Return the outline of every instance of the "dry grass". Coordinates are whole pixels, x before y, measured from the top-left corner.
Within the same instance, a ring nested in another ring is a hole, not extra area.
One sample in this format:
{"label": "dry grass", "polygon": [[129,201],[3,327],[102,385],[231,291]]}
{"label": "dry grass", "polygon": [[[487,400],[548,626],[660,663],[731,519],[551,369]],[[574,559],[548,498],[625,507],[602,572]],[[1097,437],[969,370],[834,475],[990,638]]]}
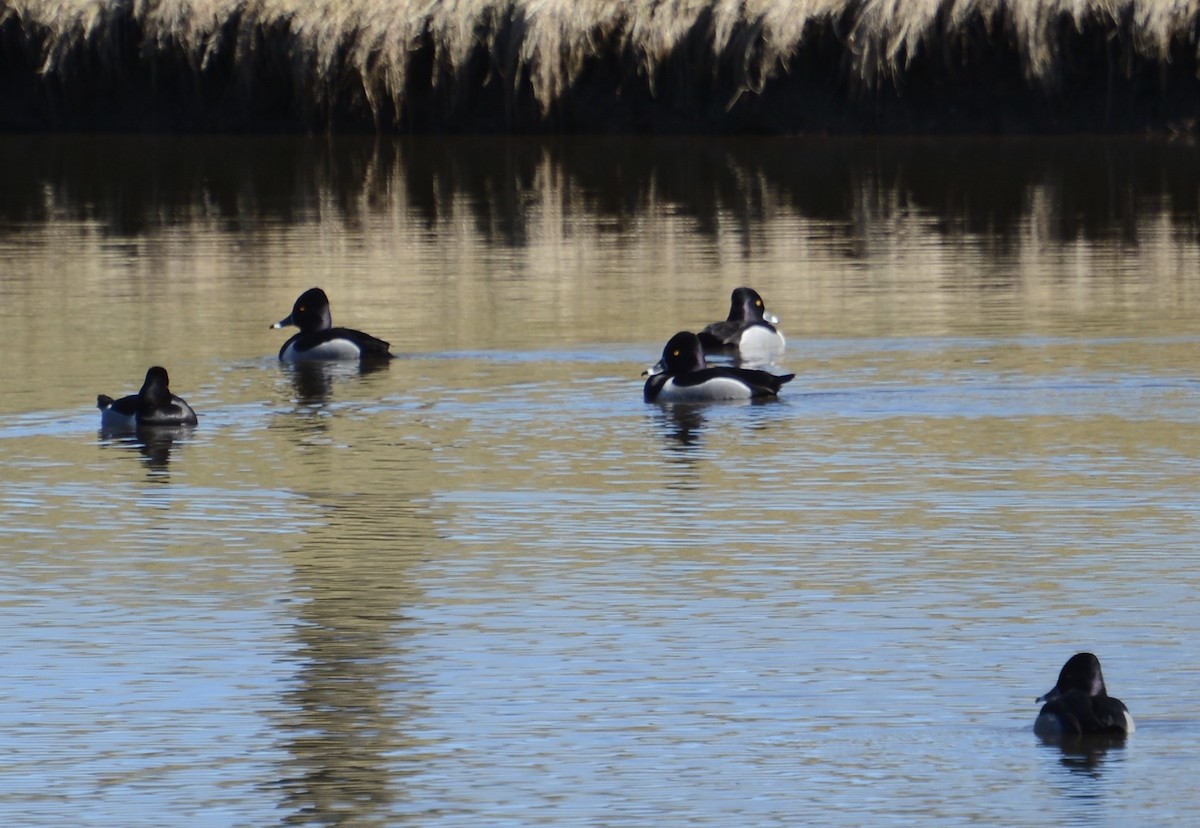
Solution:
{"label": "dry grass", "polygon": [[[0,126],[104,119],[87,101],[105,98],[111,119],[180,127],[251,127],[271,122],[284,129],[585,129],[608,123],[615,129],[725,129],[756,124],[763,130],[850,127],[895,112],[897,98],[952,83],[961,94],[1066,96],[1101,79],[1111,121],[1113,96],[1134,95],[1191,93],[1200,59],[1200,0],[563,0],[127,0],[0,0]],[[820,117],[822,110],[865,99],[872,107]]]}

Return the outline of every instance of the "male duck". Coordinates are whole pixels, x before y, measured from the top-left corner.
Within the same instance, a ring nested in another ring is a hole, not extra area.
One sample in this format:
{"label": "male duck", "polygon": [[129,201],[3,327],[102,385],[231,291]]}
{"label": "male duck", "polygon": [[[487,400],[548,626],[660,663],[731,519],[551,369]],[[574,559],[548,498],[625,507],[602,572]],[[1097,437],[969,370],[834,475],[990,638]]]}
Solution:
{"label": "male duck", "polygon": [[1092,653],[1078,653],[1070,658],[1062,668],[1055,687],[1036,701],[1045,702],[1034,724],[1035,733],[1045,739],[1078,738],[1088,736],[1121,737],[1133,732],[1136,727],[1124,703],[1115,698],[1108,696],[1098,659]]}
{"label": "male duck", "polygon": [[732,292],[730,311],[727,320],[711,324],[698,334],[705,353],[734,353],[742,361],[771,362],[784,351],[785,339],[775,326],[779,322],[775,316],[766,312],[763,300],[757,292],[748,287],[739,287]]}
{"label": "male duck", "polygon": [[293,336],[279,349],[279,360],[286,362],[382,359],[391,358],[389,343],[360,331],[333,326],[328,298],[321,288],[310,288],[296,300],[290,315],[272,326],[276,330],[293,324],[301,330]]}
{"label": "male duck", "polygon": [[673,336],[665,346],[661,361],[652,369],[644,387],[645,402],[669,403],[745,399],[777,395],[782,385],[794,378],[794,374],[774,375],[764,371],[738,367],[707,365],[698,336],[689,332],[680,332]]}
{"label": "male duck", "polygon": [[163,367],[155,366],[148,370],[142,387],[138,393],[115,400],[107,395],[97,395],[97,406],[102,412],[102,427],[113,429],[128,429],[145,426],[180,426],[197,424],[197,416],[188,403],[170,392],[168,373]]}

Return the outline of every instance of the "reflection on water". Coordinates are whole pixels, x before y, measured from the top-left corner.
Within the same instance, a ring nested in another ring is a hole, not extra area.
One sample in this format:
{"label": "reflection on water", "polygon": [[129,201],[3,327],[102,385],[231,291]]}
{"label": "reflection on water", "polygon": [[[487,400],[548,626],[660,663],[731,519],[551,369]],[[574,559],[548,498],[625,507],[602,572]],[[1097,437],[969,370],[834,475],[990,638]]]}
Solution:
{"label": "reflection on water", "polygon": [[189,426],[167,427],[159,426],[139,428],[131,431],[101,428],[100,435],[101,445],[136,451],[143,458],[152,477],[162,478],[168,467],[173,449],[177,443],[183,446],[192,435],[195,427]]}
{"label": "reflection on water", "polygon": [[669,406],[658,406],[653,415],[661,422],[664,434],[672,444],[676,443],[682,448],[694,447],[700,442],[702,430],[705,422],[703,405],[671,405]]}
{"label": "reflection on water", "polygon": [[171,138],[136,136],[8,136],[0,136],[0,169],[8,183],[0,197],[0,214],[6,224],[22,226],[47,220],[96,221],[112,238],[135,237],[164,225],[216,220],[225,231],[237,234],[241,222],[306,223],[318,208],[356,227],[401,195],[407,212],[432,229],[465,207],[472,233],[513,248],[535,246],[547,229],[542,211],[552,203],[530,204],[530,198],[552,197],[563,207],[593,216],[605,233],[632,233],[649,208],[670,204],[690,219],[693,233],[728,236],[745,252],[782,207],[845,239],[849,256],[869,256],[871,241],[889,233],[915,211],[943,233],[982,235],[1003,250],[1037,241],[1071,242],[1080,238],[1138,243],[1147,220],[1159,212],[1185,235],[1200,215],[1200,163],[1190,142],[1134,138],[992,139],[930,138],[598,138],[542,139],[452,137],[432,139],[339,138]]}
{"label": "reflection on water", "polygon": [[[430,538],[419,536],[419,526],[429,523],[396,491],[383,496],[358,491],[329,508],[323,527],[308,533],[302,546],[291,555],[296,590],[306,596],[295,621],[300,666],[293,689],[282,698],[278,713],[281,744],[291,756],[278,783],[288,824],[336,824],[348,819],[364,824],[387,824],[403,789],[396,790],[396,752],[419,740],[407,724],[413,713],[397,694],[413,680],[403,667],[405,612],[421,595],[405,585],[407,567],[426,549]],[[385,514],[393,525],[406,525],[415,536],[390,539],[385,546],[365,528]]]}
{"label": "reflection on water", "polygon": [[[1072,824],[1084,825],[1110,821],[1114,812],[1121,810],[1122,786],[1128,783],[1127,772],[1129,757],[1125,755],[1125,746],[1119,739],[1107,742],[1090,742],[1059,745],[1046,744],[1040,745],[1047,759],[1054,757],[1059,765],[1047,769],[1046,774],[1054,789],[1059,804],[1058,808]],[[1138,821],[1138,817],[1131,815],[1133,821]]]}
{"label": "reflection on water", "polygon": [[352,382],[355,378],[388,369],[390,363],[385,360],[374,360],[363,363],[350,362],[302,362],[290,364],[281,364],[281,370],[285,371],[290,378],[295,393],[294,402],[300,408],[318,409],[330,401],[336,384],[340,382]]}
{"label": "reflection on water", "polygon": [[[0,318],[8,339],[0,370],[0,558],[8,585],[0,609],[9,676],[0,706],[10,761],[0,775],[0,813],[19,824],[200,824],[558,825],[765,824],[1185,824],[1200,814],[1190,777],[1200,733],[1190,665],[1197,626],[1200,459],[1200,253],[1194,147],[1145,141],[312,139],[4,137],[0,163]],[[769,405],[645,406],[640,375],[672,332],[720,319],[739,284],[760,290],[789,338],[779,369],[798,375]],[[1031,733],[1042,666],[1083,648],[1097,652],[1140,723],[1125,746],[1045,746]],[[344,318],[395,343],[399,358],[379,367],[280,365],[273,319],[311,285],[324,286]],[[188,432],[96,436],[95,393],[145,369],[164,363],[202,421]]]}
{"label": "reflection on water", "polygon": [[1078,740],[1049,746],[1060,751],[1062,766],[1070,770],[1076,771],[1094,779],[1099,779],[1110,752],[1124,749],[1127,739],[1123,737],[1097,737],[1083,740]]}

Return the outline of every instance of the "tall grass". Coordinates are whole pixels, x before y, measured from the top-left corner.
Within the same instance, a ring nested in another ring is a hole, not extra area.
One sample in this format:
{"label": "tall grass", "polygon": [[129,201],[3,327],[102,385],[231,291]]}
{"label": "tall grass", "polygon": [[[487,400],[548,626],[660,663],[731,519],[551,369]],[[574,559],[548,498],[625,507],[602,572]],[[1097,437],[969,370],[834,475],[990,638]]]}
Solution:
{"label": "tall grass", "polygon": [[0,128],[489,131],[735,131],[956,130],[974,131],[1191,129],[1200,113],[1200,0],[494,0],[0,0]]}

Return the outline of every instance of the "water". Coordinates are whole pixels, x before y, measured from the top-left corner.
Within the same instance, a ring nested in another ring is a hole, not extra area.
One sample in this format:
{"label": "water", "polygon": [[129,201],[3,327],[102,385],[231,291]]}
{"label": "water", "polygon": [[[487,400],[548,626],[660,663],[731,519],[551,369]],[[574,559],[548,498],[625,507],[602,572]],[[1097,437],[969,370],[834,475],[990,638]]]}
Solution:
{"label": "water", "polygon": [[[3,641],[8,677],[0,694],[0,812],[8,825],[405,825],[1186,824],[1199,816],[1195,647],[1200,430],[1197,179],[1188,147],[1131,142],[473,141],[372,143],[358,140],[62,138],[5,138],[0,218],[0,316],[7,339],[0,373],[0,493]],[[640,375],[672,333],[721,318],[738,283],[760,290],[790,340],[778,368],[799,374],[777,402],[673,409],[642,404]],[[1031,732],[1036,703],[1073,651],[1098,653],[1111,691],[1129,704],[1139,728],[1126,744],[1084,754],[1040,743]],[[335,321],[389,338],[400,358],[380,370],[293,371],[274,358],[287,333],[267,329],[314,283],[330,292]],[[95,393],[130,394],[156,362],[201,416],[198,428],[148,441],[99,434]]]}

